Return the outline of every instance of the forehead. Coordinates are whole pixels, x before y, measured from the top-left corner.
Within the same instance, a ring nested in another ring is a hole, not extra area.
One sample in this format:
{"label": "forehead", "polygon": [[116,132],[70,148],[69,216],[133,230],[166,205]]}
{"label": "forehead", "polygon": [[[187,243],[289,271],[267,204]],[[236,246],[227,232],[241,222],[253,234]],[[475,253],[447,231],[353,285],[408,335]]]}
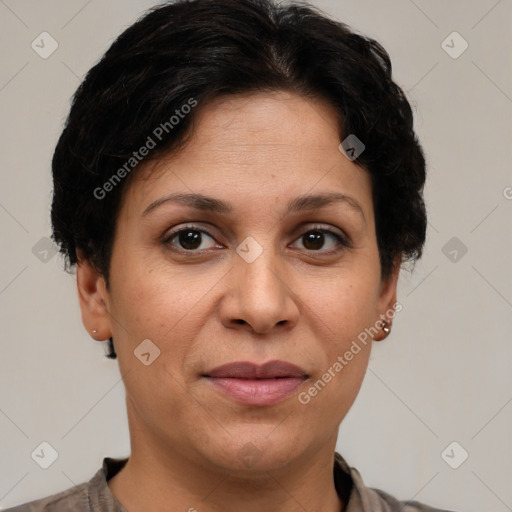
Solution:
{"label": "forehead", "polygon": [[[187,145],[180,151],[146,163],[142,162],[125,193],[125,202],[134,210],[141,211],[150,203],[162,195],[176,191],[187,193],[200,193],[211,196],[213,192],[234,198],[249,195],[254,198],[284,200],[283,192],[298,196],[310,192],[330,191],[349,192],[361,196],[368,196],[370,182],[368,173],[345,157],[338,149],[340,124],[339,113],[326,101],[316,98],[307,98],[286,92],[270,92],[221,98],[214,100],[197,112]],[[279,197],[274,193],[279,190]]]}
{"label": "forehead", "polygon": [[286,144],[291,143],[290,132],[295,136],[300,135],[302,139],[309,138],[309,145],[326,148],[329,143],[328,137],[333,135],[338,138],[340,115],[327,101],[317,97],[306,97],[285,91],[272,91],[268,92],[221,97],[214,100],[198,112],[197,123],[195,134],[199,143],[220,142],[232,143],[238,141],[244,145],[248,143],[247,136],[251,137],[254,144],[272,142]]}

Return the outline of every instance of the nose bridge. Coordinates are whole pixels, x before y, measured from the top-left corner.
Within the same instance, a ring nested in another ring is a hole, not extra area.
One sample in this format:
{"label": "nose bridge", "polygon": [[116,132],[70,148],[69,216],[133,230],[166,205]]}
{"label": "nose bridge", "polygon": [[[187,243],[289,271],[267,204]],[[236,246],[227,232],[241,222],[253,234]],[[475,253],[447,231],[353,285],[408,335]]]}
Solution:
{"label": "nose bridge", "polygon": [[260,333],[267,331],[277,324],[288,323],[292,324],[296,322],[297,311],[290,293],[291,287],[286,284],[285,271],[273,242],[271,232],[266,234],[247,237],[236,249],[237,255],[233,277],[231,283],[232,300],[227,310],[228,321],[238,323],[242,320]]}
{"label": "nose bridge", "polygon": [[278,274],[280,266],[278,260],[278,256],[271,238],[271,234],[267,232],[266,236],[258,236],[258,240],[251,236],[247,237],[237,248],[237,252],[239,259],[236,265],[241,267],[241,271],[239,275],[241,286],[246,286],[245,293],[249,295],[257,295],[261,294],[266,295],[270,293],[273,297],[267,297],[267,300],[276,299],[280,292],[282,284],[280,276]]}

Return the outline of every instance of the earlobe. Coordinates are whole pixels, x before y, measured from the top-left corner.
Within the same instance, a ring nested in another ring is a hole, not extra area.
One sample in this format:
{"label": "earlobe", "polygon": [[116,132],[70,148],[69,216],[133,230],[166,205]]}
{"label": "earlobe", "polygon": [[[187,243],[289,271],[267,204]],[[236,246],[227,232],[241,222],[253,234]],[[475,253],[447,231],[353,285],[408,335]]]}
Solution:
{"label": "earlobe", "polygon": [[388,278],[382,282],[380,292],[378,312],[379,318],[376,323],[379,329],[379,333],[374,338],[375,341],[381,341],[387,337],[390,334],[392,326],[392,321],[396,313],[397,298],[397,287],[400,268],[401,258],[397,257],[395,260],[392,272]]}
{"label": "earlobe", "polygon": [[78,260],[76,272],[77,284],[77,289],[83,325],[92,337],[97,340],[102,341],[107,339],[112,336],[111,332],[109,311],[108,304],[108,293],[106,289],[104,278],[84,256],[82,250],[77,250]]}

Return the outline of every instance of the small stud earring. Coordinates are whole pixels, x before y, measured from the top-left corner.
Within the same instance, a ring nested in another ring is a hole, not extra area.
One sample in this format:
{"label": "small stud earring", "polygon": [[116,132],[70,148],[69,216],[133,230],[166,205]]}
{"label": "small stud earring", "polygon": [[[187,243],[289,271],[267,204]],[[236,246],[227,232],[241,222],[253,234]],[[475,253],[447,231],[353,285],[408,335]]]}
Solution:
{"label": "small stud earring", "polygon": [[92,333],[95,334],[97,333],[97,330],[95,329],[93,329]]}
{"label": "small stud earring", "polygon": [[385,333],[388,334],[392,331],[391,330],[389,326],[388,328],[388,323],[386,322],[384,322],[384,324],[382,328]]}

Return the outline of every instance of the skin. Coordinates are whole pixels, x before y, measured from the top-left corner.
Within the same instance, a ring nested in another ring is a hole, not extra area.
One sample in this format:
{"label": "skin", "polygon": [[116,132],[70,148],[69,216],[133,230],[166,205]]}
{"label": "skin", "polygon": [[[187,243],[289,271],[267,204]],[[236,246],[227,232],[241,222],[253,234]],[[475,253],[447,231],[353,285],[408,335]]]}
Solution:
{"label": "skin", "polygon": [[[108,483],[113,494],[131,512],[146,511],[150,499],[152,511],[172,510],[274,512],[309,511],[338,512],[346,508],[336,493],[331,473],[339,426],[358,394],[370,357],[371,341],[306,405],[298,401],[298,394],[310,388],[366,328],[373,326],[395,303],[399,265],[387,281],[381,278],[369,173],[340,153],[337,112],[324,101],[281,91],[217,99],[198,112],[193,137],[182,152],[146,164],[132,176],[119,211],[113,249],[109,291],[102,276],[83,258],[76,270],[83,325],[101,341],[113,336],[125,387],[132,453],[126,467]],[[293,395],[275,405],[260,407],[237,403],[218,391],[200,375],[226,362],[251,361],[259,364],[277,358],[303,367],[309,377]],[[168,201],[143,217],[144,208],[160,197],[176,192],[205,194],[231,203],[233,212],[224,216]],[[341,192],[359,203],[362,213],[343,202],[286,215],[286,203],[300,195]],[[165,243],[171,231],[184,228],[189,222],[205,232],[200,242],[183,246],[178,236]],[[250,235],[264,250],[251,264],[239,256],[235,249]],[[144,339],[150,339],[162,352],[146,367],[133,353]],[[330,233],[315,244],[302,235],[321,227],[349,237],[351,247],[345,247]],[[246,443],[254,444],[258,459],[252,466],[239,456]],[[381,330],[373,339],[380,341],[386,336]],[[182,255],[188,248],[194,257]]]}

